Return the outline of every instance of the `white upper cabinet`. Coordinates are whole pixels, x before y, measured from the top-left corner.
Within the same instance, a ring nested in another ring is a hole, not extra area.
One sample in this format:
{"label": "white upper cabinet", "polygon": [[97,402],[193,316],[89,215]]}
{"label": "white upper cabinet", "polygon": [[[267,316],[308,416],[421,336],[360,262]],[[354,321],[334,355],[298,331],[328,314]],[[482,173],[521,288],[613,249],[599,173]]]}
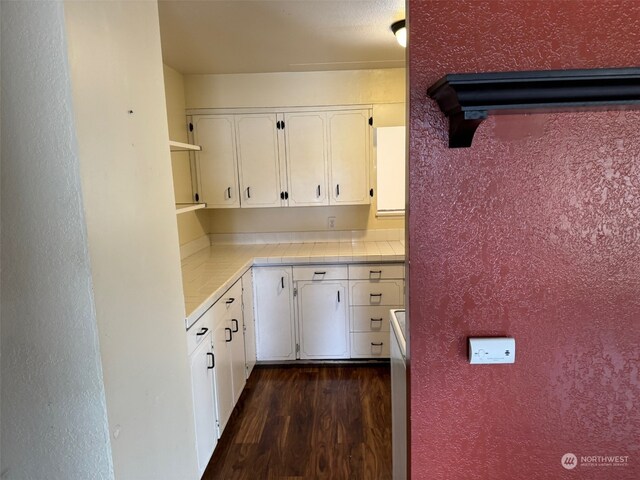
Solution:
{"label": "white upper cabinet", "polygon": [[235,116],[236,124],[237,148],[241,195],[241,206],[250,208],[263,207],[277,207],[282,205],[281,192],[280,166],[278,140],[277,118],[275,114],[248,114]]}
{"label": "white upper cabinet", "polygon": [[198,177],[196,188],[200,202],[205,202],[208,208],[244,208],[370,204],[370,177],[369,179],[371,142],[370,109],[344,109],[336,110],[304,108],[282,113],[250,113],[193,115],[193,141],[202,147],[202,151],[195,154]]}
{"label": "white upper cabinet", "polygon": [[286,141],[286,165],[288,181],[287,197],[289,206],[303,206],[328,205],[329,199],[327,192],[328,179],[327,158],[327,141],[326,112],[302,112],[300,113],[288,113],[284,115],[284,130]]}
{"label": "white upper cabinet", "polygon": [[335,205],[346,204],[370,204],[369,160],[370,156],[370,139],[369,110],[328,111],[329,143],[330,195],[330,203]]}
{"label": "white upper cabinet", "polygon": [[198,185],[199,201],[206,203],[208,207],[221,208],[236,208],[240,206],[234,118],[232,115],[213,115],[209,116],[194,116],[192,122],[194,129],[193,133],[194,141],[201,145],[202,150],[196,153],[196,162],[198,174]]}

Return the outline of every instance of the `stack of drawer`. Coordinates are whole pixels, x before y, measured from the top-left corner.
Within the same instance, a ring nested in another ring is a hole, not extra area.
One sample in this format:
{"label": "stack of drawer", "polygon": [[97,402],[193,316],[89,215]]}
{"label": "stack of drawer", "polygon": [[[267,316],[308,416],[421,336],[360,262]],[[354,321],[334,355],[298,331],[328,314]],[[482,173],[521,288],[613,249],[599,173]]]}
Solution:
{"label": "stack of drawer", "polygon": [[349,286],[351,310],[350,334],[351,338],[351,358],[389,358],[389,309],[401,308],[404,304],[404,265],[396,264],[382,264],[374,265],[349,265]]}

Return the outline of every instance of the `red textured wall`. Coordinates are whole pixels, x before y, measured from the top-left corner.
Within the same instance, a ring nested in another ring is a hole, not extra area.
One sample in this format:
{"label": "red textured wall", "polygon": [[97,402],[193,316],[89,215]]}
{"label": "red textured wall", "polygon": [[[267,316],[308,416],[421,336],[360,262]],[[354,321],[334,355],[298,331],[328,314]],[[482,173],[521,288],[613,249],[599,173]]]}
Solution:
{"label": "red textured wall", "polygon": [[[508,480],[518,479],[553,480],[566,478],[632,480],[640,478],[640,138],[640,111],[548,114],[492,117],[480,126],[470,149],[447,149],[447,121],[426,93],[427,87],[446,73],[635,66],[640,65],[640,1],[610,1],[414,0],[408,1],[410,110],[408,249],[409,266],[411,465],[413,479]],[[516,365],[470,366],[466,360],[467,336],[512,335],[517,343]],[[578,467],[570,472],[561,467],[560,458],[568,451],[577,455],[627,455],[630,463],[625,467]]]}

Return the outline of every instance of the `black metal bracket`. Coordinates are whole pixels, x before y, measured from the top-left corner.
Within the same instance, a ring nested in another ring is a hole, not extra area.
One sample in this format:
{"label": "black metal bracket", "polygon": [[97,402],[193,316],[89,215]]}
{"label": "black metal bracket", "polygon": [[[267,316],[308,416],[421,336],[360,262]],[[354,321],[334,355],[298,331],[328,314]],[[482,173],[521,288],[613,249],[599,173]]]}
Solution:
{"label": "black metal bracket", "polygon": [[449,148],[470,147],[477,127],[491,114],[508,114],[595,110],[632,109],[640,106],[640,68],[633,68],[507,72],[496,72],[446,75],[428,88],[427,95],[437,101],[441,110],[449,119]]}

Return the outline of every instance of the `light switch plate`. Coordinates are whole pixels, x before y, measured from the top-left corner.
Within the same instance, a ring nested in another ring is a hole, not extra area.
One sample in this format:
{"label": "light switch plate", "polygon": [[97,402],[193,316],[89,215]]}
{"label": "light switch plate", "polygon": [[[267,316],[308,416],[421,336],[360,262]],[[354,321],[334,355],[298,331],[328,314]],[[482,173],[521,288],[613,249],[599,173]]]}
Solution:
{"label": "light switch plate", "polygon": [[486,337],[482,338],[469,338],[469,360],[470,364],[511,364],[515,363],[515,339],[507,337]]}

